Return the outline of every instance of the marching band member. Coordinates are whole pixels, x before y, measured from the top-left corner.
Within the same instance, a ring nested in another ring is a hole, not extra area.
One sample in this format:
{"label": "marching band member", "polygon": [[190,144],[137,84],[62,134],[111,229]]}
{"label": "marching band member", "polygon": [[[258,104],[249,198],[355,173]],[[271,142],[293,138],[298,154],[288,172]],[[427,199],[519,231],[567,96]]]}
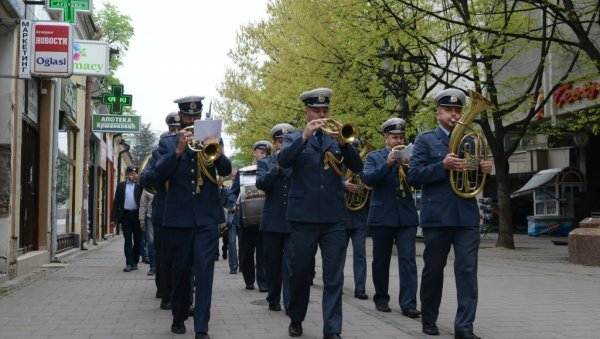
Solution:
{"label": "marching band member", "polygon": [[[188,147],[189,139],[193,137],[191,132],[183,130],[160,139],[155,165],[145,185],[154,186],[168,181],[169,188],[165,193],[162,225],[165,248],[171,267],[172,288],[171,301],[173,320],[171,331],[180,334],[187,332],[183,322],[188,318],[190,299],[191,282],[190,275],[193,271],[195,286],[194,328],[197,338],[209,338],[208,329],[214,271],[214,254],[217,250],[218,242],[218,233],[217,224],[224,222],[224,213],[220,201],[217,183],[213,182],[217,175],[223,176],[230,175],[231,163],[223,153],[211,164],[205,166],[200,152],[192,152]],[[201,117],[203,97],[192,96],[175,100],[178,105],[182,127],[190,126]],[[205,145],[218,142],[214,137],[200,141]]]}
{"label": "marching band member", "polygon": [[410,188],[401,161],[395,157],[394,147],[404,144],[404,120],[400,118],[391,118],[384,122],[378,130],[384,134],[385,147],[368,154],[363,175],[363,181],[373,188],[370,209],[367,222],[371,229],[373,248],[372,276],[375,289],[375,294],[373,298],[377,310],[383,312],[391,312],[389,305],[390,297],[388,293],[390,265],[394,240],[397,248],[400,284],[399,303],[403,315],[412,318],[420,317],[420,313],[416,308],[417,277],[416,256],[416,236],[418,221],[418,216]]}
{"label": "marching band member", "polygon": [[291,321],[288,330],[289,335],[293,337],[302,336],[302,322],[305,318],[310,296],[311,260],[320,246],[323,265],[323,332],[326,339],[339,338],[342,330],[342,305],[343,273],[346,250],[346,240],[344,222],[346,216],[343,179],[331,167],[324,169],[324,154],[332,156],[356,173],[362,171],[362,162],[356,150],[339,136],[334,137],[323,132],[321,128],[325,122],[321,119],[329,117],[331,89],[321,88],[300,94],[300,99],[305,105],[304,113],[307,123],[305,129],[284,135],[284,145],[277,157],[280,167],[292,169],[291,186],[288,200],[287,219],[291,228],[291,295],[288,313]]}
{"label": "marching band member", "polygon": [[[466,100],[465,94],[457,89],[446,89],[437,94],[434,100],[437,109],[436,115],[439,125],[436,129],[424,132],[417,136],[408,172],[408,179],[414,186],[422,186],[420,222],[425,240],[425,249],[423,255],[424,265],[420,292],[423,333],[430,335],[440,335],[436,323],[442,296],[443,282],[443,273],[450,247],[454,247],[455,260],[454,269],[458,303],[458,308],[454,322],[455,338],[475,339],[479,337],[473,333],[473,323],[475,318],[478,296],[477,271],[477,255],[479,244],[479,212],[476,200],[463,198],[454,193],[449,181],[448,170],[462,171],[465,167],[465,160],[447,152],[450,135],[461,116],[462,108]],[[491,161],[482,161],[480,167],[483,173],[490,173],[492,168]]]}
{"label": "marching band member", "polygon": [[289,235],[290,229],[286,220],[287,203],[291,177],[291,169],[283,168],[276,163],[277,152],[282,148],[284,135],[294,131],[294,127],[288,124],[282,123],[273,127],[270,132],[276,154],[260,159],[257,164],[257,174],[256,187],[266,194],[260,229],[263,237],[263,246],[268,288],[267,300],[269,304],[269,310],[276,311],[281,311],[280,301],[283,284],[283,296],[285,310],[289,308],[289,259]]}
{"label": "marching band member", "polygon": [[261,159],[271,154],[272,144],[267,141],[262,140],[257,142],[253,145],[253,154],[254,158],[253,165],[239,169],[232,185],[228,193],[228,199],[238,201],[235,208],[237,221],[241,230],[240,241],[240,252],[239,257],[241,270],[245,283],[245,288],[253,291],[255,279],[260,292],[268,292],[268,285],[264,263],[263,242],[263,238],[259,228],[259,223],[252,224],[248,221],[244,221],[244,213],[247,213],[239,203],[242,199],[240,194],[242,182],[242,176],[249,175],[256,175],[256,162]]}

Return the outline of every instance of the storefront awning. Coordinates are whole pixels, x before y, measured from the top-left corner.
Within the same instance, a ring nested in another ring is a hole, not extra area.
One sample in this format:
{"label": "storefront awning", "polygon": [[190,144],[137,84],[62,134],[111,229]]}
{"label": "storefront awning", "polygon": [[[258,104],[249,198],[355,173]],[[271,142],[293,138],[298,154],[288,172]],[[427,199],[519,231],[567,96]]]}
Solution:
{"label": "storefront awning", "polygon": [[540,171],[533,176],[523,187],[516,191],[511,194],[511,199],[519,196],[530,194],[537,188],[553,180],[562,170],[562,168],[554,168],[550,169],[547,169]]}

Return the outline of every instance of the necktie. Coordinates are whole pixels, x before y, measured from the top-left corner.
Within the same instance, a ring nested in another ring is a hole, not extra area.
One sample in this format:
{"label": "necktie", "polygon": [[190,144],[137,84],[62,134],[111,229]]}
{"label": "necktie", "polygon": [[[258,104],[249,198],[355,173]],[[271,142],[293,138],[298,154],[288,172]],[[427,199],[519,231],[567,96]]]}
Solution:
{"label": "necktie", "polygon": [[317,139],[319,143],[319,145],[322,145],[322,140],[323,132],[321,131],[317,131],[316,134]]}

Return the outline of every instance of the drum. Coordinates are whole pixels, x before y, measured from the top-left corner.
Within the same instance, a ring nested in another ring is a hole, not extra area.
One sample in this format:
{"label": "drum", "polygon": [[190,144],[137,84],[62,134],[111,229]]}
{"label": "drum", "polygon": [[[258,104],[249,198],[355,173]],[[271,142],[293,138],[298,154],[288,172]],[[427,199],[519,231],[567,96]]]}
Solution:
{"label": "drum", "polygon": [[255,227],[259,226],[261,221],[265,198],[265,193],[262,191],[256,188],[256,165],[245,167],[239,170],[238,174],[240,177],[240,204],[242,211],[242,218],[244,227]]}

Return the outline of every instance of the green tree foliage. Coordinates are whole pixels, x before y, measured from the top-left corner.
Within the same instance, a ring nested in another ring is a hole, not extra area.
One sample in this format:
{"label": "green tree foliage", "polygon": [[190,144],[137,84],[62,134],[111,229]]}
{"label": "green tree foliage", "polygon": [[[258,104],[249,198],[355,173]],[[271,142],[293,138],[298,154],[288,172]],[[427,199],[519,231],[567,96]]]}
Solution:
{"label": "green tree foliage", "polygon": [[[431,95],[446,87],[457,87],[483,93],[497,108],[479,114],[476,122],[488,141],[495,163],[496,191],[500,209],[500,234],[496,246],[513,248],[509,182],[509,158],[519,147],[520,141],[560,85],[566,82],[598,76],[594,49],[584,45],[586,41],[596,42],[598,5],[586,0],[589,8],[573,6],[572,1],[564,1],[565,7],[552,7],[545,1],[463,0],[335,0],[273,0],[269,6],[267,19],[244,27],[239,32],[237,48],[229,53],[237,67],[228,71],[220,90],[223,99],[218,107],[228,126],[228,133],[235,136],[235,144],[249,159],[251,146],[256,140],[268,138],[268,131],[275,123],[286,122],[303,129],[305,123],[298,95],[303,91],[317,87],[333,88],[332,116],[343,122],[352,122],[358,125],[364,137],[381,147],[381,137],[375,129],[390,116],[402,116],[410,122],[409,137],[435,125]],[[568,16],[560,12],[560,8],[570,9]],[[591,121],[586,118],[577,120],[582,124]]]}
{"label": "green tree foliage", "polygon": [[141,165],[144,159],[151,154],[151,153],[158,141],[158,137],[156,132],[151,129],[151,123],[141,123],[140,129],[140,133],[132,134],[131,150],[130,152],[135,162],[138,166]]}
{"label": "green tree foliage", "polygon": [[115,71],[123,64],[120,58],[129,48],[129,42],[134,33],[134,29],[132,25],[130,16],[122,14],[116,6],[108,2],[103,4],[105,7],[92,17],[101,32],[101,40],[108,42],[111,49],[111,54],[109,62],[109,66],[110,73],[107,82],[108,86],[121,83],[114,75]]}

